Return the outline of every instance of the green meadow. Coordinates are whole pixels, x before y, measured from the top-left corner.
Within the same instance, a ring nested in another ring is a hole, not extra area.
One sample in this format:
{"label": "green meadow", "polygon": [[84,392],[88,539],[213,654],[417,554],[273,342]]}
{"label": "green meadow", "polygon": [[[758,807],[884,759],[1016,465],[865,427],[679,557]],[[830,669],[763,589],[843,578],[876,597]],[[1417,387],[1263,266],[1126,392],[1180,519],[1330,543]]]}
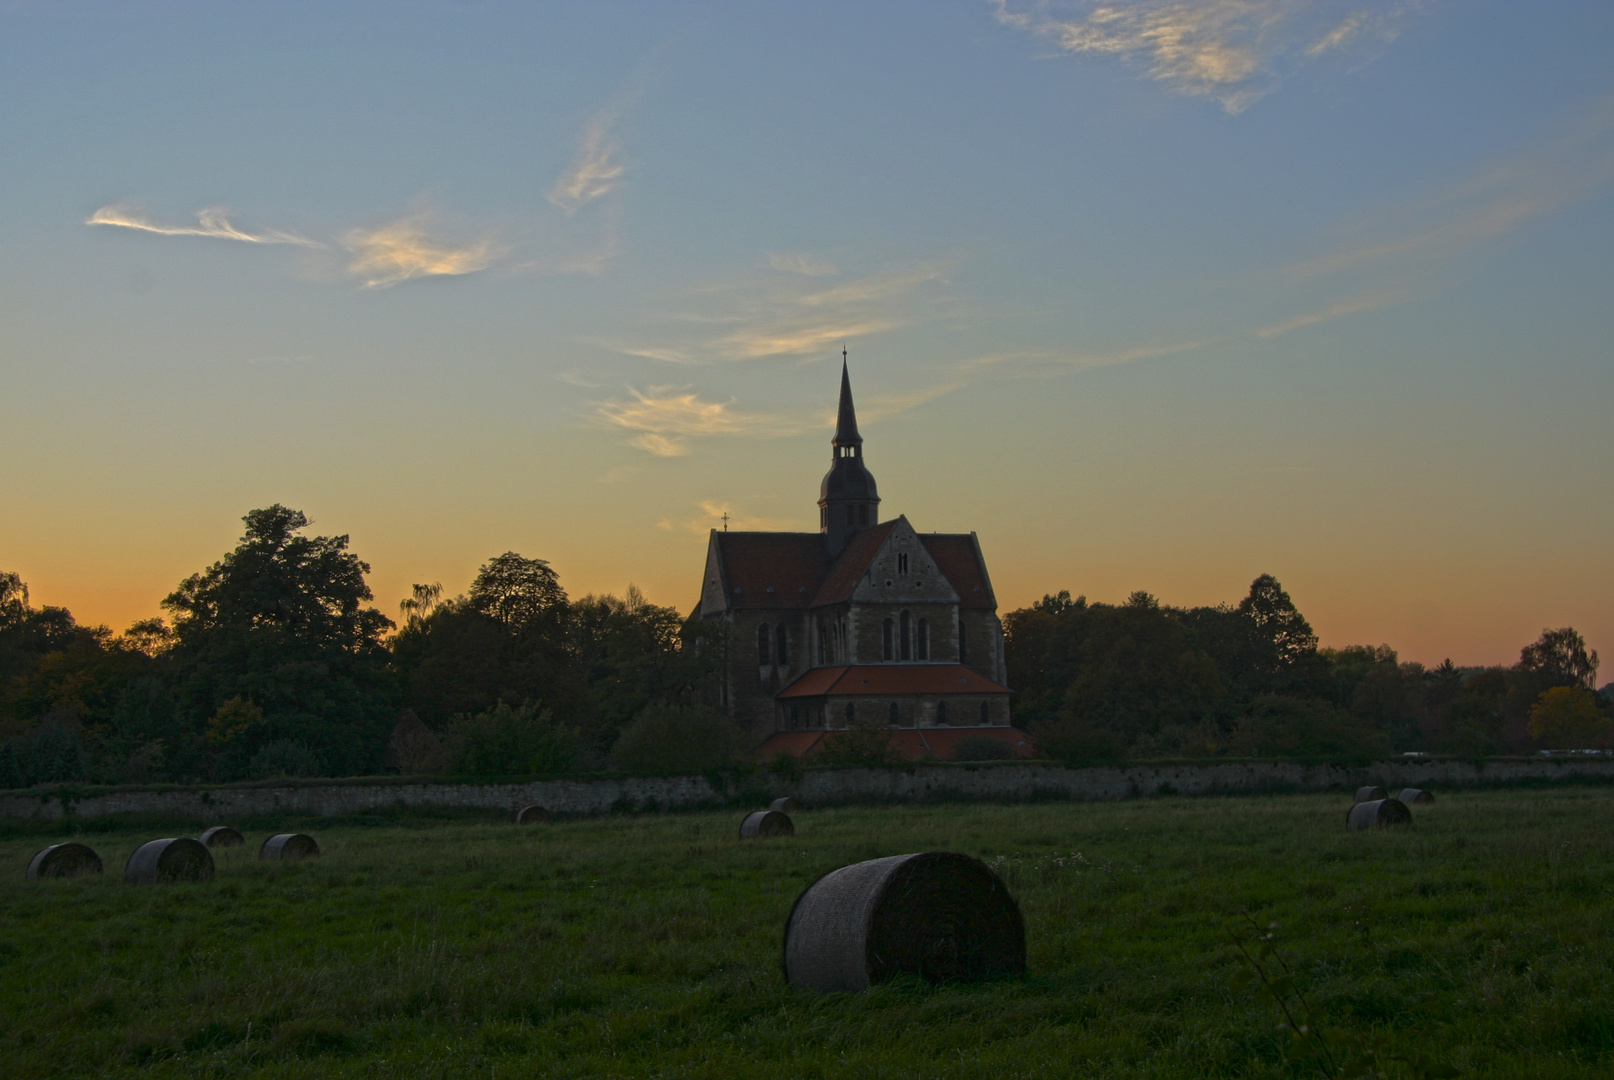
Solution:
{"label": "green meadow", "polygon": [[[1609,1077],[1614,1067],[1614,788],[1575,787],[1442,793],[1405,832],[1346,834],[1347,795],[1287,795],[1095,803],[965,804],[826,809],[798,815],[796,838],[739,842],[740,811],[618,816],[523,827],[485,817],[238,820],[248,847],[217,852],[217,878],[208,884],[125,885],[122,863],[142,840],[199,831],[169,823],[6,828],[0,845],[0,1072],[7,1076],[521,1077],[1300,1077],[1321,1075],[1312,1059],[1285,1060],[1290,1040],[1271,1001],[1239,984],[1230,930],[1273,924],[1304,996],[1339,1028],[1392,1050],[1429,1053],[1471,1077]],[[782,927],[797,893],[825,870],[880,855],[940,849],[968,852],[994,865],[1020,903],[1027,924],[1030,976],[1023,981],[937,987],[898,981],[859,995],[792,992],[780,971]],[[91,844],[107,866],[100,877],[27,883],[23,871],[34,850],[68,838]],[[259,863],[256,847],[271,830],[313,832],[324,855],[302,863]]]}

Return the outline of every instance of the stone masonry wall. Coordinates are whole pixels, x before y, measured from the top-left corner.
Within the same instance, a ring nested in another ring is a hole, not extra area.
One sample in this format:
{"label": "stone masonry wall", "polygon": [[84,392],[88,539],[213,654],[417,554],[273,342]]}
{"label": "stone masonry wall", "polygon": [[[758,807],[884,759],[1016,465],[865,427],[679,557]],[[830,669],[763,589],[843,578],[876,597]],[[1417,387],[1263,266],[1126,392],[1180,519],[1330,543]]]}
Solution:
{"label": "stone masonry wall", "polygon": [[[382,812],[404,807],[446,807],[508,812],[535,803],[561,815],[598,815],[622,808],[669,810],[719,806],[743,795],[794,795],[809,805],[970,800],[1007,802],[1040,799],[1107,800],[1154,796],[1349,789],[1377,782],[1393,792],[1407,785],[1441,791],[1456,787],[1580,779],[1614,781],[1614,760],[1498,760],[1486,763],[1397,760],[1357,767],[1270,762],[1185,763],[1073,769],[1046,763],[920,764],[888,767],[809,770],[799,782],[787,781],[765,774],[714,781],[704,776],[603,778],[583,780],[544,780],[511,784],[392,780],[296,784],[89,791],[66,799],[74,816],[93,817],[122,814],[160,815],[208,822],[277,814],[328,816]],[[68,811],[59,792],[40,790],[0,794],[0,818],[58,820]]]}

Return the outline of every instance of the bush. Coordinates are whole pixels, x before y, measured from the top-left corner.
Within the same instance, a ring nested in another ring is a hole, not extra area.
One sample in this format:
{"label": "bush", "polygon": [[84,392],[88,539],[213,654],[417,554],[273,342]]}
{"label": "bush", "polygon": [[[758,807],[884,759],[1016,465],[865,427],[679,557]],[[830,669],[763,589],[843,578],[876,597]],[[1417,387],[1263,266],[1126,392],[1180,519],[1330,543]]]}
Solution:
{"label": "bush", "polygon": [[620,769],[637,772],[690,772],[720,767],[733,761],[739,746],[739,732],[730,718],[708,707],[682,704],[652,703],[644,708],[619,736],[611,753],[612,762]]}
{"label": "bush", "polygon": [[448,732],[447,744],[451,771],[467,775],[505,775],[566,772],[575,766],[580,753],[580,737],[575,729],[556,723],[549,711],[527,702],[516,709],[501,701],[495,708],[475,714],[460,714],[455,717]]}
{"label": "bush", "polygon": [[1008,759],[1015,756],[1014,752],[1004,740],[978,735],[961,739],[957,745],[952,756],[954,761],[982,761]]}
{"label": "bush", "polygon": [[1054,720],[1034,725],[1029,732],[1043,756],[1061,761],[1070,766],[1080,766],[1104,764],[1119,764],[1125,760],[1125,747],[1120,737],[1112,732],[1098,727],[1087,721],[1065,714]]}
{"label": "bush", "polygon": [[317,754],[300,741],[278,740],[266,743],[252,758],[247,769],[253,779],[268,779],[280,777],[310,777],[322,775],[325,771],[324,763]]}

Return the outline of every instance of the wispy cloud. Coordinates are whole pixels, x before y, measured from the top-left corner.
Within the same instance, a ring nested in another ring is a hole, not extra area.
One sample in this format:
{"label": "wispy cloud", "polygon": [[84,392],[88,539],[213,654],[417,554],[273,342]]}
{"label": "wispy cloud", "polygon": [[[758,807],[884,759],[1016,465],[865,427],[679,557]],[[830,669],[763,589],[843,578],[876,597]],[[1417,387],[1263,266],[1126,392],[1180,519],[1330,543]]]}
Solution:
{"label": "wispy cloud", "polygon": [[683,456],[689,453],[689,438],[742,435],[766,431],[772,434],[789,434],[796,427],[781,422],[778,418],[737,408],[733,402],[710,401],[689,390],[653,386],[644,392],[630,388],[628,398],[600,403],[596,409],[596,417],[608,426],[637,433],[628,441],[632,445],[659,457]]}
{"label": "wispy cloud", "polygon": [[1377,289],[1350,296],[1321,308],[1296,315],[1270,325],[1258,328],[1252,332],[1259,338],[1274,338],[1295,330],[1345,316],[1379,308],[1405,299],[1407,295],[1404,291],[1395,289]]}
{"label": "wispy cloud", "polygon": [[166,225],[154,222],[142,211],[125,202],[100,207],[85,221],[87,225],[114,226],[168,236],[192,236],[232,240],[257,244],[286,244],[316,248],[325,247],[321,243],[288,231],[270,230],[253,233],[238,228],[229,221],[224,207],[208,207],[197,212],[198,225],[194,226]]}
{"label": "wispy cloud", "polygon": [[623,184],[626,168],[619,159],[620,150],[612,135],[622,107],[615,105],[604,110],[591,119],[585,128],[581,144],[568,169],[555,182],[546,196],[550,202],[569,213],[574,213],[583,206],[615,191]]}
{"label": "wispy cloud", "polygon": [[926,288],[944,283],[956,263],[943,259],[909,264],[836,282],[827,282],[824,275],[764,275],[693,291],[691,298],[700,309],[670,315],[658,341],[608,344],[619,352],[675,364],[694,364],[828,353],[830,347],[935,316],[944,299]]}
{"label": "wispy cloud", "polygon": [[1212,96],[1230,113],[1240,113],[1268,91],[1281,63],[1302,57],[1312,59],[1368,38],[1392,40],[1403,17],[1424,4],[1418,0],[1363,5],[1362,0],[1137,0],[1125,3],[1090,0],[989,0],[1002,24],[1036,34],[1064,53],[1115,57],[1143,66],[1151,77],[1182,94]]}
{"label": "wispy cloud", "polygon": [[485,269],[495,258],[496,246],[491,238],[485,236],[474,241],[457,245],[429,238],[424,231],[424,216],[415,215],[372,229],[355,229],[348,232],[342,243],[353,254],[346,271],[368,288],[385,288],[403,281],[423,277],[464,275]]}
{"label": "wispy cloud", "polygon": [[822,276],[834,274],[837,270],[834,265],[826,261],[807,254],[796,252],[765,252],[769,269],[809,276]]}

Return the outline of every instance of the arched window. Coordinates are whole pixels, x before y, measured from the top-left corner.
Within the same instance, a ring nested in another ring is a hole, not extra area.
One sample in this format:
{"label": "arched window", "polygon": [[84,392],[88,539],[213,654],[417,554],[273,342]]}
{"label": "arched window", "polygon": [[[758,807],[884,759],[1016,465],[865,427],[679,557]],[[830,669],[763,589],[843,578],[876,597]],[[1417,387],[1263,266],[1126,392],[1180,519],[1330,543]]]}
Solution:
{"label": "arched window", "polygon": [[958,625],[958,660],[960,664],[968,664],[966,629],[965,624],[960,614]]}
{"label": "arched window", "polygon": [[897,727],[900,723],[900,717],[899,706],[894,700],[889,707],[889,724]]}
{"label": "arched window", "polygon": [[921,660],[929,660],[928,624],[926,618],[919,618],[917,625],[917,658]]}
{"label": "arched window", "polygon": [[894,660],[893,637],[893,620],[887,617],[882,623],[883,641],[883,660],[888,661]]}
{"label": "arched window", "polygon": [[779,624],[776,630],[776,655],[777,663],[782,667],[789,667],[789,653],[787,627],[783,624]]}
{"label": "arched window", "polygon": [[983,699],[980,706],[980,722],[982,726],[989,726],[991,722],[989,703]]}
{"label": "arched window", "polygon": [[938,725],[945,725],[948,723],[946,701],[938,701],[936,708],[935,720]]}
{"label": "arched window", "polygon": [[906,575],[909,569],[908,562],[908,555],[905,553],[899,553],[897,557],[899,575]]}
{"label": "arched window", "polygon": [[771,656],[771,643],[768,624],[763,623],[758,629],[759,664],[765,666],[769,664]]}
{"label": "arched window", "polygon": [[906,661],[912,659],[911,636],[911,619],[910,614],[907,610],[900,612],[900,655],[902,660]]}
{"label": "arched window", "polygon": [[848,727],[854,726],[855,721],[855,711],[854,704],[849,702],[844,706],[844,718]]}

